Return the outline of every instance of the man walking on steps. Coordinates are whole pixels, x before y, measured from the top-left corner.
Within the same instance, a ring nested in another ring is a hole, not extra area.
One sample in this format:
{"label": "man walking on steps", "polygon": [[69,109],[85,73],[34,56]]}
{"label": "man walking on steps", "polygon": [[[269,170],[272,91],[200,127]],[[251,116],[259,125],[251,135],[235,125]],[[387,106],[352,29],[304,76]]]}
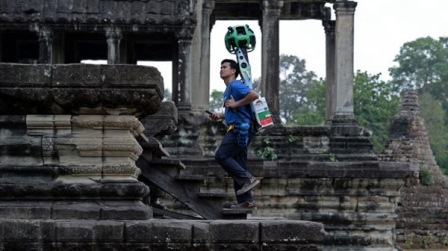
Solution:
{"label": "man walking on steps", "polygon": [[221,62],[220,75],[226,86],[224,94],[224,101],[225,113],[213,113],[209,115],[212,120],[225,119],[227,127],[227,132],[224,136],[220,145],[215,154],[215,158],[218,163],[228,174],[234,181],[234,187],[236,195],[237,203],[230,208],[243,208],[254,209],[256,206],[251,190],[261,182],[253,177],[247,170],[247,157],[248,147],[253,135],[251,122],[253,121],[253,114],[250,105],[254,100],[258,99],[259,95],[242,81],[237,79],[239,72],[238,64],[233,60],[229,59],[225,59]]}

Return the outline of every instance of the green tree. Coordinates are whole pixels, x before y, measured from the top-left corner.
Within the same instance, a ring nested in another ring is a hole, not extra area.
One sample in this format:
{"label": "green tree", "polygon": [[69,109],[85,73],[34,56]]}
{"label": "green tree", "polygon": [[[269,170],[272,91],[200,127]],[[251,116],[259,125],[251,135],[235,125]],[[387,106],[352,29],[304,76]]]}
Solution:
{"label": "green tree", "polygon": [[[382,152],[389,138],[389,125],[393,117],[398,112],[400,105],[399,95],[395,92],[389,83],[379,80],[379,75],[370,75],[366,72],[362,72],[358,71],[355,75],[354,84],[354,112],[356,120],[359,125],[372,131],[372,141],[375,152]],[[326,108],[325,97],[325,82],[322,79],[311,86],[307,94],[306,102],[302,109],[293,115],[293,123],[299,125],[315,125],[322,124],[325,119],[325,112]]]}
{"label": "green tree", "polygon": [[321,80],[313,82],[308,91],[306,95],[305,104],[294,112],[291,117],[291,119],[287,121],[287,125],[319,125],[324,123],[325,119],[326,106],[325,99],[325,91],[326,93],[325,85],[325,81],[321,79]]}
{"label": "green tree", "polygon": [[370,75],[366,72],[357,71],[354,81],[354,112],[356,120],[359,125],[372,131],[372,144],[373,142],[375,152],[382,152],[389,138],[389,126],[392,119],[398,112],[400,107],[400,99],[398,94],[394,91],[392,86],[389,83],[379,80],[379,74],[375,75]]}
{"label": "green tree", "polygon": [[223,98],[224,94],[222,91],[214,90],[212,92],[209,100],[210,104],[210,109],[213,111],[221,111],[223,106]]}
{"label": "green tree", "polygon": [[428,92],[436,99],[441,101],[446,115],[448,115],[448,88],[445,87],[448,85],[448,37],[442,37],[437,40],[430,37],[426,37],[417,39],[413,41],[405,43],[401,48],[399,53],[394,60],[398,65],[389,69],[392,79],[392,83],[395,89],[399,91],[409,88],[417,89],[419,93]]}
{"label": "green tree", "polygon": [[431,149],[439,166],[444,172],[445,174],[448,173],[448,128],[446,125],[445,117],[445,113],[443,108],[441,102],[435,99],[429,93],[425,92],[419,96],[419,103],[421,111],[421,115],[425,122],[427,133],[430,143]]}
{"label": "green tree", "polygon": [[280,113],[283,118],[285,118],[287,123],[292,119],[291,115],[299,109],[307,104],[307,94],[311,86],[316,83],[317,75],[312,71],[306,71],[306,61],[299,59],[297,56],[281,54],[280,57],[280,82],[279,97]]}
{"label": "green tree", "polygon": [[[306,62],[293,55],[286,55],[282,54],[280,57],[280,81],[279,96],[280,114],[286,122],[286,125],[315,125],[320,124],[324,121],[325,107],[325,93],[323,80],[318,81],[314,72],[306,70]],[[254,80],[253,87],[255,91],[260,92],[261,79],[259,78]],[[320,99],[319,104],[316,102]]]}

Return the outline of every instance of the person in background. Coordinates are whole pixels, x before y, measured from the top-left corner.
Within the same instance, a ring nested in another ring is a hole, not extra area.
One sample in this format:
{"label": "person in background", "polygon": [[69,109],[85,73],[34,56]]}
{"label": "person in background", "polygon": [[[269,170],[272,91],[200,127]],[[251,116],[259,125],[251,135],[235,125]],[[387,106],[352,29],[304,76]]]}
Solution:
{"label": "person in background", "polygon": [[208,116],[214,121],[224,119],[227,126],[227,131],[222,140],[215,154],[215,159],[219,165],[223,168],[234,181],[234,188],[236,195],[237,204],[230,207],[233,208],[242,208],[255,209],[256,207],[253,194],[251,190],[261,182],[251,175],[247,169],[247,163],[248,147],[253,136],[251,129],[251,123],[254,119],[250,104],[254,101],[259,98],[259,94],[250,88],[243,82],[237,79],[239,72],[238,64],[233,60],[229,59],[225,59],[221,61],[220,76],[223,80],[226,86],[223,99],[225,109],[224,113],[212,113]]}

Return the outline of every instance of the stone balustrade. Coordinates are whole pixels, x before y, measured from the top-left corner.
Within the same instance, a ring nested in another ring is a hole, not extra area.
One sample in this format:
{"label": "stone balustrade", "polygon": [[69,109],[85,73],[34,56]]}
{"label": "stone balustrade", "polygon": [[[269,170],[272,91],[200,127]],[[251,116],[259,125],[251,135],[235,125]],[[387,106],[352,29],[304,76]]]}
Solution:
{"label": "stone balustrade", "polygon": [[163,98],[164,85],[160,73],[156,68],[147,66],[121,65],[90,65],[86,64],[52,65],[42,64],[38,65],[12,64],[0,63],[0,115],[47,114],[61,115],[66,114],[103,115],[130,115],[141,116],[155,113],[159,108]]}

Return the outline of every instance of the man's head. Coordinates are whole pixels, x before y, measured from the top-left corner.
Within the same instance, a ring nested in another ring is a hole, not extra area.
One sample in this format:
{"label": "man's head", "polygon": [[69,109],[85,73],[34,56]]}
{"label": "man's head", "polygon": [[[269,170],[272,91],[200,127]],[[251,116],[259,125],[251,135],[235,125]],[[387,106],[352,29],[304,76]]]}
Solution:
{"label": "man's head", "polygon": [[229,74],[233,74],[235,79],[238,77],[239,71],[239,67],[236,61],[231,59],[225,59],[221,61],[221,67],[220,74],[222,79],[227,78]]}

